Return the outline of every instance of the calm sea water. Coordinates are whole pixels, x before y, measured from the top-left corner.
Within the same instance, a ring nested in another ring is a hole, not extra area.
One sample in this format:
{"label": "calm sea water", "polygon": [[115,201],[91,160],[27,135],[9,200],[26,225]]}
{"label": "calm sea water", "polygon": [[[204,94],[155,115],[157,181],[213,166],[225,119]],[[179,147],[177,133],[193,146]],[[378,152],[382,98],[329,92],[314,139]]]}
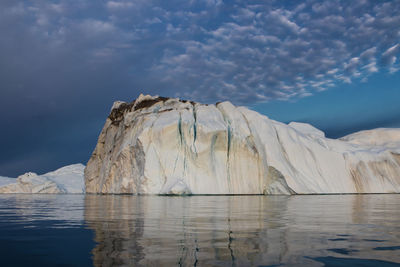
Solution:
{"label": "calm sea water", "polygon": [[373,266],[400,266],[400,195],[323,195],[301,196],[195,196],[187,197],[107,195],[0,195],[0,266],[187,266]]}

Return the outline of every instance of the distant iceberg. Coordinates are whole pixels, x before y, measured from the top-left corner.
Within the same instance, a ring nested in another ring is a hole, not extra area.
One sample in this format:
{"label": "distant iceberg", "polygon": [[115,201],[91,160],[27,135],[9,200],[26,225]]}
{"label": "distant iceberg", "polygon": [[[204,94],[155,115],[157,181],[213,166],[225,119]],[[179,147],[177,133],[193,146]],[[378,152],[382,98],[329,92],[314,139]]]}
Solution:
{"label": "distant iceberg", "polygon": [[69,194],[80,194],[85,193],[84,178],[84,170],[85,166],[81,164],[75,164],[63,167],[55,171],[41,175],[31,172],[26,173],[16,178],[0,177],[0,193],[43,193],[56,194],[60,193]]}

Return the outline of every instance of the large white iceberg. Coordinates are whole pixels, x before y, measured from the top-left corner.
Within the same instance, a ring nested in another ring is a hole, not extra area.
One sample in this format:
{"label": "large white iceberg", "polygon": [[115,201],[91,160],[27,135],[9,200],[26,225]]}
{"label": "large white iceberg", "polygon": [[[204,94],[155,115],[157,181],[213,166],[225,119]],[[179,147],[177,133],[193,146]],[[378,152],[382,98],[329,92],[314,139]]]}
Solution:
{"label": "large white iceberg", "polygon": [[85,166],[81,164],[75,164],[63,167],[55,171],[41,175],[31,172],[26,173],[16,178],[0,177],[0,193],[85,193],[84,180],[83,174]]}
{"label": "large white iceberg", "polygon": [[229,102],[218,103],[214,105],[205,105],[187,101],[142,95],[131,103],[115,102],[99,138],[97,145],[85,169],[86,192],[93,193],[177,194],[304,194],[327,193],[400,193],[400,129],[380,129],[358,133],[339,139],[330,139],[325,137],[324,133],[308,124],[298,123],[285,124],[272,120],[265,116],[244,107],[236,107]]}

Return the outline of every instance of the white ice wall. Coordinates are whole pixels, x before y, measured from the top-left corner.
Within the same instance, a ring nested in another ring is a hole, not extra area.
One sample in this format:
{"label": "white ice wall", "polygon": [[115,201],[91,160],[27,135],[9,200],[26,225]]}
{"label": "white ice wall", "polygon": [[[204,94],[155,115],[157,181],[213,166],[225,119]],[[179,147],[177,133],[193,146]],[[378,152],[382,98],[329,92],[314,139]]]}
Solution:
{"label": "white ice wall", "polygon": [[[213,105],[206,105],[174,99],[164,99],[148,96],[140,96],[138,100],[130,104],[116,104],[101,133],[95,150],[85,170],[86,192],[97,193],[181,194],[285,194],[340,193],[388,193],[400,191],[400,182],[399,129],[379,129],[375,132],[360,133],[337,140],[325,138],[324,133],[308,124],[292,123],[288,125],[271,120],[267,117],[243,107],[235,107],[229,101]],[[382,137],[386,142],[379,141]]]}

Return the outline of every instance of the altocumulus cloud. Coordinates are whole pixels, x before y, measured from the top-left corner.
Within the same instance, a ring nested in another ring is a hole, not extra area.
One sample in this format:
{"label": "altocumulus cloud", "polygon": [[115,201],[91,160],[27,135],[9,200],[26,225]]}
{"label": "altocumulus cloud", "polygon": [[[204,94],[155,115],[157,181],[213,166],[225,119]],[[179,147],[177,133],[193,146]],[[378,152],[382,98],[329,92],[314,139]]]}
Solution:
{"label": "altocumulus cloud", "polygon": [[[100,125],[113,99],[133,99],[142,89],[147,93],[181,97],[206,102],[229,100],[237,104],[250,104],[276,99],[294,99],[311,95],[342,83],[367,80],[370,75],[377,72],[395,73],[399,70],[400,36],[400,1],[306,1],[302,3],[294,1],[226,1],[219,0],[191,1],[116,0],[112,1],[19,1],[5,0],[0,2],[0,120],[8,125],[7,130],[0,133],[0,140],[8,140],[2,145],[9,158],[0,157],[0,169],[10,165],[7,159],[21,157],[22,151],[35,153],[32,143],[41,148],[58,145],[61,141],[50,142],[49,137],[62,131],[62,136],[71,138],[70,143],[79,136],[92,140],[100,129],[88,130],[89,125]],[[27,135],[18,134],[38,125],[42,128],[39,133]],[[82,151],[78,159],[86,159],[91,150],[83,145]],[[32,162],[39,166],[38,159],[29,161],[30,156],[26,155],[25,166]],[[19,146],[9,146],[13,138],[21,140]],[[70,129],[84,129],[78,133]],[[58,125],[59,132],[52,130]]]}
{"label": "altocumulus cloud", "polygon": [[[26,43],[18,53],[20,61],[32,59],[31,64],[40,64],[44,68],[54,65],[56,59],[61,64],[81,65],[68,68],[77,71],[73,77],[82,75],[83,70],[96,71],[111,63],[116,69],[123,70],[123,86],[135,90],[139,86],[146,86],[149,91],[207,101],[227,99],[244,104],[276,98],[283,99],[306,96],[333,86],[339,82],[351,83],[355,79],[367,80],[370,74],[383,70],[393,73],[399,70],[398,56],[400,48],[400,1],[336,1],[309,1],[302,3],[279,1],[229,1],[112,1],[104,2],[82,1],[60,1],[50,2],[44,1],[2,2],[2,53],[9,53],[13,49],[15,57],[17,47],[5,48],[19,33],[21,41]],[[15,58],[2,64],[18,63]],[[32,56],[29,52],[39,52]],[[5,29],[6,25],[14,29]]]}

